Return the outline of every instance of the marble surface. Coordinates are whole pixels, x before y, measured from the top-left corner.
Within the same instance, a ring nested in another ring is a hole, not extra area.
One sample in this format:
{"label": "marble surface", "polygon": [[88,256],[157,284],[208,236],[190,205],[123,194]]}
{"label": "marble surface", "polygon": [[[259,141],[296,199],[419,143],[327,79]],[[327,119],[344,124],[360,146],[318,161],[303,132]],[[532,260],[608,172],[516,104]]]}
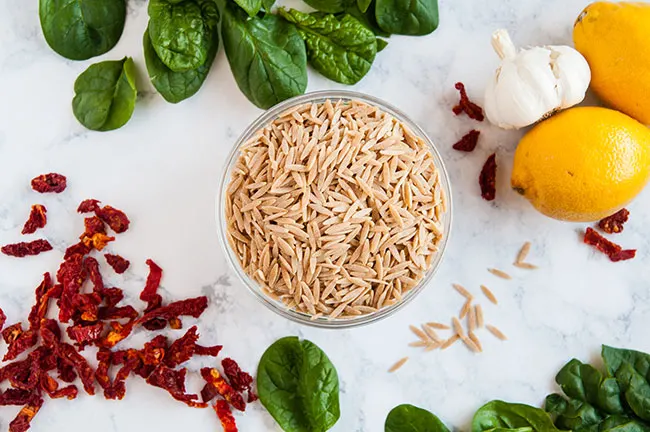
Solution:
{"label": "marble surface", "polygon": [[[265,348],[280,336],[295,335],[310,339],[325,350],[339,370],[342,414],[333,432],[382,432],[385,416],[393,406],[407,402],[432,410],[454,429],[467,429],[472,415],[482,403],[495,398],[539,404],[554,387],[553,376],[568,358],[596,359],[602,343],[650,351],[650,240],[643,232],[650,223],[650,196],[646,192],[630,206],[632,217],[624,233],[617,238],[623,245],[640,249],[637,260],[614,264],[579,242],[584,225],[561,223],[542,217],[507,187],[512,155],[520,133],[503,131],[450,113],[457,96],[452,84],[465,81],[472,97],[481,103],[484,86],[498,62],[488,43],[493,29],[507,27],[518,44],[570,44],[572,23],[588,0],[441,0],[441,27],[432,35],[420,38],[392,37],[366,78],[353,89],[385,99],[411,115],[438,144],[451,176],[454,199],[454,227],[448,253],[438,274],[416,301],[388,319],[363,328],[340,331],[319,330],[291,323],[267,310],[248,293],[228,266],[215,232],[214,196],[226,155],[238,135],[260,113],[237,89],[222,49],[200,94],[178,105],[168,104],[154,92],[144,74],[141,36],[147,24],[146,0],[129,0],[127,25],[118,46],[101,58],[83,62],[66,61],[48,48],[40,31],[36,1],[0,0],[0,245],[21,240],[20,230],[32,203],[47,205],[49,224],[41,233],[56,246],[53,252],[22,260],[0,256],[0,303],[11,323],[26,317],[33,300],[33,291],[44,271],[55,271],[63,250],[81,230],[82,218],[74,213],[77,203],[91,196],[128,212],[133,227],[108,248],[132,260],[132,268],[122,277],[107,275],[110,283],[123,287],[133,300],[143,285],[148,257],[164,267],[163,294],[169,299],[207,294],[212,304],[200,321],[203,341],[225,344],[224,354],[237,358],[245,369],[253,370]],[[33,431],[159,432],[221,430],[212,411],[189,409],[137,379],[130,379],[126,398],[121,403],[82,395],[75,401],[48,401],[33,423]],[[108,133],[89,132],[77,123],[70,110],[73,81],[92,61],[132,56],[141,71],[141,89],[133,119],[122,129]],[[478,293],[480,283],[491,287],[500,300],[498,308],[483,300],[487,321],[500,327],[510,338],[505,344],[483,332],[484,354],[474,355],[459,345],[444,352],[422,353],[406,346],[413,339],[408,324],[449,319],[462,306],[462,299],[450,287],[456,281]],[[498,199],[490,204],[480,198],[476,178],[486,156],[495,150],[499,156]],[[61,195],[39,196],[29,189],[29,180],[38,173],[55,171],[68,175],[69,189]],[[280,430],[258,404],[237,419],[243,432]],[[454,152],[450,146],[472,127],[484,132],[478,149],[470,155]],[[534,242],[531,259],[542,268],[534,272],[514,269],[510,263],[525,240]],[[309,90],[343,87],[310,73]],[[503,281],[485,272],[487,267],[498,267],[513,273],[513,281]],[[0,408],[0,430],[5,430],[18,409]],[[408,354],[412,359],[396,375],[385,372],[396,360]],[[138,333],[127,343],[137,345],[146,335]],[[197,368],[206,360],[196,360],[189,366]]]}

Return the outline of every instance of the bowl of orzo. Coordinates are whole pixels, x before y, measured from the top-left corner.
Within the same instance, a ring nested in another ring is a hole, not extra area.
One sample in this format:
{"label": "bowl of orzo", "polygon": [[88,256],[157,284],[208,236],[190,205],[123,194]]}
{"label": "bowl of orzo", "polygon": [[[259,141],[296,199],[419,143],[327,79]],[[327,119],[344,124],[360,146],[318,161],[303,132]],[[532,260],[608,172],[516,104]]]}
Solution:
{"label": "bowl of orzo", "polygon": [[451,228],[451,196],[448,175],[438,151],[422,129],[397,109],[376,98],[351,91],[321,91],[290,99],[268,110],[246,129],[228,157],[217,197],[218,229],[229,261],[242,281],[263,304],[284,317],[306,324],[322,327],[342,328],[366,324],[390,315],[417,296],[430,280],[441,263]]}

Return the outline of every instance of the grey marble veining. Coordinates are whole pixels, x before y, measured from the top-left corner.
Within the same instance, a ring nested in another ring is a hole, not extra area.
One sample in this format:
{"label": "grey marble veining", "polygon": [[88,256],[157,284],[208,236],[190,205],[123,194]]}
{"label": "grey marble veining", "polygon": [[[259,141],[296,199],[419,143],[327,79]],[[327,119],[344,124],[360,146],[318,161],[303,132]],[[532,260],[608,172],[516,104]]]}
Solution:
{"label": "grey marble veining", "polygon": [[[263,350],[276,339],[289,334],[311,339],[326,351],[339,370],[342,415],[333,432],[380,432],[389,409],[406,401],[434,411],[453,429],[467,429],[473,413],[482,403],[495,398],[538,404],[554,389],[553,378],[560,366],[572,357],[596,359],[601,342],[650,351],[647,330],[650,324],[650,238],[644,233],[650,224],[649,198],[647,191],[630,206],[631,220],[617,241],[640,252],[634,261],[615,264],[580,243],[579,233],[585,226],[555,222],[540,215],[508,188],[511,160],[520,132],[507,132],[451,114],[457,96],[453,83],[465,81],[471,96],[481,103],[484,86],[498,62],[490,47],[491,31],[506,26],[517,44],[570,44],[572,23],[588,0],[441,0],[441,28],[432,35],[423,38],[391,37],[387,49],[380,53],[369,75],[353,89],[385,99],[411,115],[437,143],[451,176],[454,199],[454,229],[447,256],[438,274],[417,300],[392,317],[367,327],[342,331],[327,331],[303,327],[278,317],[256,302],[228,267],[215,232],[214,198],[226,154],[239,134],[260,112],[238,91],[221,48],[204,88],[194,97],[178,105],[169,105],[154,92],[146,77],[140,38],[147,24],[146,1],[129,1],[125,33],[116,48],[100,58],[82,62],[66,61],[48,48],[40,31],[36,1],[0,0],[0,245],[21,240],[20,230],[32,203],[47,205],[49,224],[40,234],[50,239],[56,250],[38,257],[19,260],[0,256],[0,304],[11,323],[26,317],[42,272],[55,271],[64,250],[82,229],[82,217],[75,214],[76,205],[84,198],[94,197],[128,212],[133,227],[107,248],[130,259],[133,265],[123,277],[105,271],[109,283],[122,287],[134,303],[146,277],[145,259],[152,258],[164,268],[163,294],[174,299],[207,294],[212,304],[200,321],[203,342],[225,344],[224,354],[236,358],[246,370],[254,370]],[[200,431],[221,430],[212,410],[192,410],[134,378],[129,381],[125,401],[117,402],[81,395],[76,401],[48,401],[35,419],[32,430],[73,432]],[[141,92],[133,118],[123,129],[108,133],[89,132],[76,122],[70,108],[73,81],[93,61],[119,58],[132,55],[140,71]],[[459,310],[463,301],[449,286],[456,281],[478,293],[479,284],[487,284],[501,300],[498,307],[483,301],[487,320],[509,335],[506,344],[482,333],[485,354],[474,355],[458,345],[444,352],[422,353],[406,346],[412,339],[408,324],[447,319]],[[481,200],[476,179],[482,163],[492,151],[498,151],[498,199],[491,204]],[[38,195],[29,190],[29,180],[37,174],[54,171],[68,175],[69,189],[61,195]],[[275,431],[272,419],[257,403],[237,419],[243,432]],[[455,152],[450,146],[472,127],[482,131],[479,147],[472,155]],[[530,259],[542,268],[534,272],[513,269],[511,262],[525,240],[535,243]],[[343,87],[311,73],[309,90]],[[500,267],[514,274],[512,282],[498,279],[485,272],[487,267]],[[0,408],[0,430],[5,430],[18,408]],[[388,367],[406,354],[412,358],[397,374],[386,374]],[[145,340],[146,334],[139,332],[127,343],[135,345]],[[197,369],[209,359],[195,359],[189,366]]]}

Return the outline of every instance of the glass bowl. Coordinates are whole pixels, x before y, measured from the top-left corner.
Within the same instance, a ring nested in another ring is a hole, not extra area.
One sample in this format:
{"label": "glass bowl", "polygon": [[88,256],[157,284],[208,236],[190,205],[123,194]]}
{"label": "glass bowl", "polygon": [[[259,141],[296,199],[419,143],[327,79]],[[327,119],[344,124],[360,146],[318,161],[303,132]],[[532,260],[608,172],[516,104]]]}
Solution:
{"label": "glass bowl", "polygon": [[[441,157],[434,144],[422,129],[400,110],[375,97],[351,91],[337,90],[327,90],[314,92],[292,98],[272,107],[256,119],[240,136],[227,158],[217,194],[216,206],[218,233],[223,248],[229,262],[242,282],[257,299],[268,308],[278,314],[293,321],[311,326],[325,328],[347,328],[370,324],[393,314],[410,302],[425,288],[440,266],[447,246],[452,224],[452,198],[448,174]],[[441,216],[445,234],[440,242],[438,251],[424,277],[420,282],[403,296],[402,300],[370,314],[355,316],[334,318],[322,317],[313,320],[311,315],[287,308],[281,300],[273,298],[264,293],[259,285],[245,273],[227,238],[227,229],[225,213],[225,193],[231,177],[231,171],[239,155],[240,147],[245,143],[257,132],[284,112],[296,106],[308,103],[321,103],[327,100],[358,100],[374,106],[392,115],[399,121],[408,126],[414,133],[422,138],[430,148],[436,166],[439,172],[441,185],[447,200],[447,211]]]}

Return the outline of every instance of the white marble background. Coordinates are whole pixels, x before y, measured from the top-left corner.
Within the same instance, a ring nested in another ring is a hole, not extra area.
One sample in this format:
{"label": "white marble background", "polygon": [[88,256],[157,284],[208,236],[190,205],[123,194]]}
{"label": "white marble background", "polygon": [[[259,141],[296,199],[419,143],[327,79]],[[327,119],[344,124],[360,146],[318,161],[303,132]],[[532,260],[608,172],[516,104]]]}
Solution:
{"label": "white marble background", "polygon": [[[382,322],[354,330],[328,331],[304,327],[278,317],[256,302],[227,266],[215,233],[214,195],[226,155],[239,133],[260,113],[237,89],[222,49],[200,94],[178,105],[171,105],[155,94],[144,73],[141,37],[147,22],[146,1],[128,0],[129,13],[124,34],[116,49],[98,59],[82,62],[66,61],[48,48],[39,29],[37,0],[0,0],[0,244],[21,241],[20,230],[32,203],[46,204],[50,223],[41,233],[54,243],[56,251],[22,260],[0,256],[0,303],[10,323],[25,319],[33,300],[33,291],[44,271],[55,271],[63,250],[81,230],[82,218],[74,213],[79,200],[94,197],[128,212],[133,227],[109,247],[134,263],[124,277],[110,277],[112,283],[124,287],[134,299],[144,283],[146,258],[154,258],[165,270],[164,295],[176,299],[208,294],[212,305],[200,321],[204,342],[224,343],[224,353],[237,359],[245,369],[253,370],[265,348],[280,336],[295,335],[310,339],[325,350],[338,369],[341,382],[341,419],[332,430],[341,432],[382,431],[386,413],[397,404],[410,402],[434,411],[453,429],[467,429],[473,413],[484,402],[496,398],[539,404],[554,387],[553,378],[561,365],[572,357],[595,360],[603,343],[650,351],[650,241],[645,233],[650,223],[650,197],[647,192],[630,206],[631,220],[617,241],[640,252],[634,261],[614,264],[581,243],[579,233],[585,226],[556,222],[541,216],[508,188],[509,170],[519,133],[505,132],[450,113],[457,96],[452,84],[465,81],[472,97],[481,103],[484,86],[498,62],[489,44],[491,31],[506,26],[518,44],[570,44],[572,23],[588,0],[441,0],[441,27],[432,35],[420,38],[392,37],[369,74],[355,89],[384,99],[409,113],[436,140],[450,172],[455,202],[453,234],[446,259],[431,285],[410,306]],[[125,401],[118,402],[82,395],[75,401],[48,401],[33,423],[33,431],[208,431],[221,430],[211,410],[192,410],[134,378],[129,381]],[[106,133],[88,132],[74,119],[70,109],[73,81],[93,61],[119,58],[132,55],[142,74],[140,95],[133,118],[122,130]],[[484,355],[473,355],[459,345],[446,351],[424,354],[406,346],[412,338],[407,325],[432,320],[445,320],[457,313],[463,301],[449,286],[456,281],[478,292],[478,285],[487,283],[501,300],[498,308],[484,302],[487,320],[499,326],[511,338],[506,344],[484,334]],[[476,178],[486,156],[496,150],[499,156],[498,199],[491,205],[480,198]],[[29,179],[38,174],[51,171],[67,174],[70,188],[62,195],[39,196],[29,189]],[[242,431],[274,431],[278,428],[258,404],[237,418]],[[525,240],[534,241],[531,260],[543,268],[535,272],[517,271],[509,265]],[[455,152],[450,146],[469,129],[477,127],[483,132],[478,150],[468,155]],[[485,272],[492,265],[512,271],[514,281],[501,281]],[[309,90],[342,87],[311,73]],[[0,430],[5,430],[18,409],[0,408]],[[407,354],[411,361],[395,375],[385,373],[390,365]],[[143,341],[145,334],[137,334],[133,344]]]}

